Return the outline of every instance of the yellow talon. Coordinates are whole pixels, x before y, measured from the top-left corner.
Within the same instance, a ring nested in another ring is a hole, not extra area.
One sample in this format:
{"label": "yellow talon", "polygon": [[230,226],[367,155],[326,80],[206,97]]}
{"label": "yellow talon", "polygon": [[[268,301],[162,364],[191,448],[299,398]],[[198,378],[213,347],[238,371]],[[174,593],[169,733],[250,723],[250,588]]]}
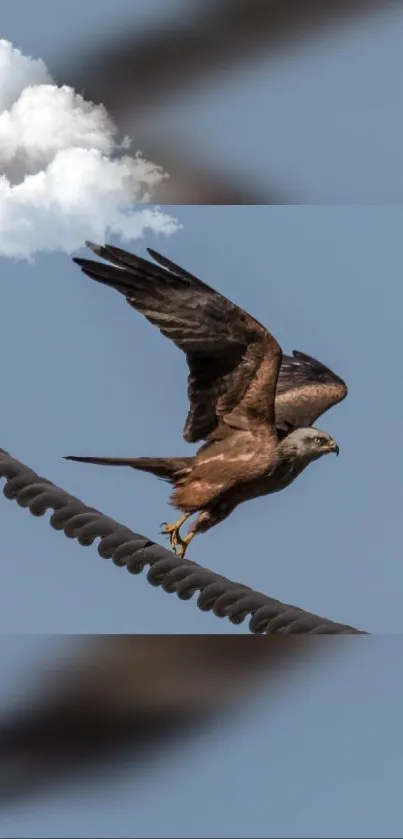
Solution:
{"label": "yellow talon", "polygon": [[185,539],[181,539],[179,543],[178,543],[176,547],[175,552],[178,558],[183,559],[184,559],[188,544]]}
{"label": "yellow talon", "polygon": [[176,554],[179,558],[184,559],[187,548],[190,542],[193,538],[195,534],[192,530],[184,537],[179,537],[179,539],[176,548]]}
{"label": "yellow talon", "polygon": [[176,523],[168,523],[166,522],[162,523],[162,528],[161,533],[169,536],[171,549],[174,550],[179,557],[183,558],[188,542],[186,541],[187,537],[183,539],[180,534],[180,528],[187,519],[190,514],[186,514],[180,518]]}
{"label": "yellow talon", "polygon": [[163,523],[161,533],[165,535],[169,535],[171,548],[175,548],[178,541],[179,535],[179,529],[176,524]]}

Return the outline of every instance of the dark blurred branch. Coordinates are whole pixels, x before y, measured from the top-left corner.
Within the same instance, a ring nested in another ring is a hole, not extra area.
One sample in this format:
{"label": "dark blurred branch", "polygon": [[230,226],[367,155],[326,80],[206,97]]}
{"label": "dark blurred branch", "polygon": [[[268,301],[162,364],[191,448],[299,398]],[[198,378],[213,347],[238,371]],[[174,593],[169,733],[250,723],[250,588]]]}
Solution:
{"label": "dark blurred branch", "polygon": [[111,114],[122,119],[122,110],[142,114],[147,110],[155,108],[176,92],[182,94],[188,87],[199,83],[212,75],[229,69],[230,64],[239,65],[243,60],[278,51],[288,45],[315,34],[320,27],[329,27],[377,11],[384,11],[389,2],[381,0],[281,0],[216,0],[195,5],[183,20],[175,19],[159,28],[154,27],[147,31],[123,31],[112,39],[109,32],[103,43],[89,45],[87,54],[80,60],[74,57],[74,65],[67,70],[68,81],[96,102],[103,102]]}
{"label": "dark blurred branch", "polygon": [[140,31],[126,27],[118,36],[108,33],[103,42],[88,45],[87,52],[59,71],[59,83],[67,82],[93,101],[103,103],[123,131],[140,131],[141,147],[146,157],[158,161],[171,175],[171,179],[156,191],[155,200],[161,203],[226,204],[270,204],[301,203],[301,199],[282,193],[280,186],[249,185],[240,181],[238,173],[221,173],[213,162],[203,166],[182,149],[183,143],[176,140],[176,154],[171,153],[161,128],[141,127],[151,114],[169,98],[205,83],[212,78],[247,60],[274,55],[286,47],[294,46],[324,29],[349,22],[352,18],[363,18],[373,12],[384,12],[391,0],[271,0],[205,0],[192,5],[185,17]]}
{"label": "dark blurred branch", "polygon": [[43,791],[70,778],[86,781],[89,771],[93,774],[112,767],[114,772],[122,770],[129,759],[132,771],[146,771],[148,760],[161,759],[167,746],[174,750],[183,741],[220,722],[222,713],[228,721],[228,712],[242,700],[251,700],[265,690],[270,700],[271,693],[284,688],[284,680],[295,673],[295,666],[301,664],[305,675],[307,666],[315,656],[329,653],[328,648],[301,638],[278,641],[262,638],[218,636],[112,636],[83,639],[79,650],[72,655],[60,656],[32,674],[35,685],[34,696],[28,683],[26,690],[26,708],[10,709],[0,717],[0,805]]}

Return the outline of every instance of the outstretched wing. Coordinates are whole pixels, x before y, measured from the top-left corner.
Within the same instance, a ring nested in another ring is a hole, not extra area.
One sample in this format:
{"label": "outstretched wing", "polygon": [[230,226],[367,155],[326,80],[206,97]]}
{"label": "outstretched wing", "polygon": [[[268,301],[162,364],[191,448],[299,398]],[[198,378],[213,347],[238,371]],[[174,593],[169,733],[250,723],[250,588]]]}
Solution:
{"label": "outstretched wing", "polygon": [[279,432],[286,432],[298,427],[306,427],[312,425],[320,415],[345,398],[347,394],[347,387],[344,381],[319,361],[301,352],[294,351],[292,356],[283,356],[277,384],[275,404],[276,426]]}
{"label": "outstretched wing", "polygon": [[264,424],[275,434],[274,413],[275,392],[282,353],[277,341],[258,321],[206,284],[168,259],[149,249],[157,265],[116,247],[86,243],[92,251],[112,264],[77,258],[73,259],[89,277],[114,288],[124,295],[131,306],[140,312],[186,354],[189,367],[188,390],[190,408],[184,430],[184,438],[190,442],[202,439],[222,421],[229,427],[244,429]]}

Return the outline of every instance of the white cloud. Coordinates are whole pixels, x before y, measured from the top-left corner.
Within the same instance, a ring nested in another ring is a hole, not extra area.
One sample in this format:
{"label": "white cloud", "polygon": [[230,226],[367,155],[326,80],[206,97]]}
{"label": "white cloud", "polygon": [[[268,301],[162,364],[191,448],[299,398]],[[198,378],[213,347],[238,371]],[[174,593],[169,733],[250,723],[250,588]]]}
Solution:
{"label": "white cloud", "polygon": [[158,208],[139,208],[133,205],[150,202],[155,187],[167,176],[159,166],[144,159],[140,153],[128,155],[130,144],[128,137],[118,142],[116,129],[104,107],[87,101],[68,86],[58,87],[54,84],[43,62],[23,55],[6,40],[0,40],[0,255],[30,258],[38,251],[64,250],[69,253],[83,245],[85,239],[105,240],[111,232],[126,240],[138,239],[149,229],[169,235],[179,228],[178,222]]}

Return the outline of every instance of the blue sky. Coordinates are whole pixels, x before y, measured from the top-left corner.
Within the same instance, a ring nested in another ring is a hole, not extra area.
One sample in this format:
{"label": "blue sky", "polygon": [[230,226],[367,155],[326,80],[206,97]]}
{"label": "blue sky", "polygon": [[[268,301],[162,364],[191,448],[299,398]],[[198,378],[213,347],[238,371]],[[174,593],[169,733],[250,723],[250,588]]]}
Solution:
{"label": "blue sky", "polygon": [[[311,466],[288,490],[242,506],[225,522],[193,542],[190,558],[285,601],[374,632],[402,632],[401,603],[403,575],[400,553],[400,488],[401,458],[398,423],[403,404],[399,370],[403,271],[401,241],[403,210],[394,207],[342,208],[292,207],[260,207],[172,207],[184,228],[169,240],[144,239],[137,247],[139,254],[152,244],[245,307],[271,328],[286,352],[296,348],[319,357],[348,381],[349,398],[323,417],[320,424],[339,440],[340,458],[325,458]],[[166,485],[151,476],[62,461],[62,454],[153,455],[192,452],[180,435],[187,408],[185,358],[119,296],[85,278],[68,256],[40,255],[34,263],[0,261],[3,322],[1,334],[3,417],[1,446],[67,490],[140,532],[159,540],[159,523],[171,516]],[[194,602],[183,602],[149,586],[144,575],[135,579],[98,556],[94,549],[83,549],[4,498],[2,581],[0,592],[0,629],[4,632],[241,632],[225,622],[199,612]]]}
{"label": "blue sky", "polygon": [[[106,789],[95,783],[82,793],[65,790],[0,815],[0,836],[328,836],[401,836],[401,743],[401,649],[402,611],[400,418],[403,405],[401,381],[402,239],[403,211],[398,207],[172,208],[184,229],[167,242],[151,236],[132,247],[142,255],[151,244],[231,297],[270,327],[286,351],[297,348],[317,356],[348,380],[349,398],[320,421],[339,441],[341,456],[316,463],[287,492],[243,506],[228,521],[194,542],[189,557],[282,600],[390,637],[324,640],[329,650],[316,667],[306,662],[276,695],[264,693],[235,721],[170,756],[142,779],[129,770]],[[41,255],[31,264],[0,259],[2,394],[2,446],[44,476],[132,527],[158,540],[158,523],[170,515],[167,487],[150,476],[65,463],[62,454],[172,454],[190,452],[180,435],[187,408],[184,358],[117,295],[86,280],[66,255]],[[306,45],[293,54],[228,75],[226,82],[175,101],[175,129],[190,149],[262,183],[286,184],[310,202],[398,203],[403,193],[401,93],[403,14],[401,4],[392,4],[385,18]],[[238,634],[247,630],[198,611],[195,602],[182,602],[100,559],[94,548],[82,548],[0,496],[2,533],[0,620],[2,671],[0,705],[4,706],[25,683],[25,668],[59,647],[51,633],[222,632]],[[2,9],[2,33],[25,53],[43,57],[52,72],[95,36],[132,18],[133,2],[98,0],[97,9],[74,0],[65,6],[39,0],[33,6],[17,0]],[[138,24],[184,3],[135,0]],[[154,117],[156,125],[171,125],[169,108]]]}

